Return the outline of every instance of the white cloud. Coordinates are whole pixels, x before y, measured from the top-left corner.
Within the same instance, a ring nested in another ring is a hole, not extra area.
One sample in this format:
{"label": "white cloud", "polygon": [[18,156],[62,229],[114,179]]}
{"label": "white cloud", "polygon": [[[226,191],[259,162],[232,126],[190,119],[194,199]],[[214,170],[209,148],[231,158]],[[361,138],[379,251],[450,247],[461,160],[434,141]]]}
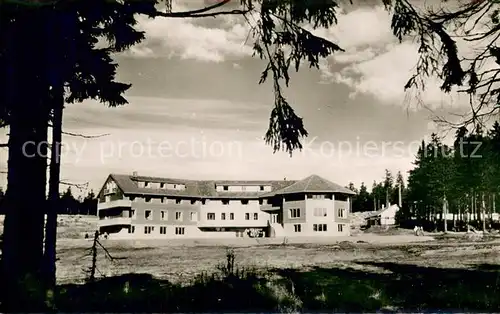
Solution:
{"label": "white cloud", "polygon": [[[412,42],[399,43],[391,31],[391,15],[380,5],[379,7],[361,8],[342,14],[339,18],[339,23],[337,27],[327,30],[321,30],[316,33],[338,43],[338,44],[347,51],[333,55],[321,64],[322,79],[329,82],[345,84],[352,89],[351,98],[361,94],[371,95],[382,103],[390,105],[402,105],[415,110],[421,109],[423,106],[430,109],[453,108],[462,108],[468,104],[468,98],[455,92],[446,94],[440,90],[441,81],[434,77],[425,79],[425,90],[416,90],[404,91],[404,86],[414,72],[418,59],[418,46]],[[462,48],[465,43],[458,43]]]}
{"label": "white cloud", "polygon": [[[180,18],[160,18],[150,19],[142,16],[138,17],[138,28],[146,33],[146,41],[130,49],[126,54],[141,57],[167,56],[168,57],[177,56],[183,59],[191,59],[210,62],[221,62],[231,57],[235,58],[251,55],[252,51],[251,47],[245,44],[250,28],[242,17],[229,15],[214,17],[192,19]],[[208,5],[203,1],[189,3],[189,8],[184,2],[174,1],[173,11],[178,12],[202,8]]]}

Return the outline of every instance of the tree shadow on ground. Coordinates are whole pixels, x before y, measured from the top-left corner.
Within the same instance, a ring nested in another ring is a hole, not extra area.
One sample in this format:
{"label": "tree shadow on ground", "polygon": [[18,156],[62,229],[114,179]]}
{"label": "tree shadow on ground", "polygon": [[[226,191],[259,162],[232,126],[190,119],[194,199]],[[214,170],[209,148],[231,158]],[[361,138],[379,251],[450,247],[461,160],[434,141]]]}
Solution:
{"label": "tree shadow on ground", "polygon": [[225,278],[221,278],[206,276],[197,280],[189,286],[182,286],[173,284],[165,280],[158,280],[147,274],[128,274],[120,276],[101,279],[95,282],[82,285],[69,285],[59,286],[56,303],[58,311],[69,312],[208,312],[238,312],[243,311],[260,312],[268,310],[277,310],[273,307],[276,303],[265,289],[264,280],[255,276],[246,276],[242,278],[235,276],[229,276]]}
{"label": "tree shadow on ground", "polygon": [[389,263],[363,262],[356,266],[375,267],[386,272],[370,272],[353,269],[325,268],[317,267],[310,271],[302,272],[291,270],[277,270],[281,275],[293,282],[297,296],[301,299],[304,305],[303,309],[308,311],[329,310],[363,312],[378,311],[382,309],[414,312],[419,311],[498,311],[500,302],[498,298],[499,266],[489,265],[479,265],[474,269],[470,270],[462,269],[448,269]]}
{"label": "tree shadow on ground", "polygon": [[415,311],[445,311],[449,312],[498,311],[500,302],[498,298],[499,265],[479,265],[474,269],[447,269],[390,263],[361,262],[354,265],[358,268],[375,267],[384,272],[372,272],[365,270],[316,267],[305,271],[274,269],[265,274],[247,273],[231,274],[224,277],[213,275],[203,275],[190,285],[184,286],[175,285],[163,280],[154,279],[151,275],[141,274],[132,274],[102,279],[96,282],[82,285],[65,285],[59,287],[56,303],[59,311],[69,312],[254,312],[299,311],[303,312],[322,311],[336,312]]}

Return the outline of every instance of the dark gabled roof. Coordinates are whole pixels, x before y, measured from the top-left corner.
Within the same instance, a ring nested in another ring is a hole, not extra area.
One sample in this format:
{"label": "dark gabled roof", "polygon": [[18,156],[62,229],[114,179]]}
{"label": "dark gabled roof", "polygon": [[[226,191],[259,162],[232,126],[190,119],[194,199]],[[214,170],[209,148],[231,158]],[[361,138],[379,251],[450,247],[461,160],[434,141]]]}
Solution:
{"label": "dark gabled roof", "polygon": [[[195,198],[241,198],[256,199],[264,197],[269,197],[282,194],[299,193],[306,191],[311,192],[337,193],[354,194],[353,192],[336,184],[315,175],[299,181],[291,180],[281,180],[277,181],[271,180],[252,180],[248,181],[228,180],[185,180],[181,179],[117,174],[110,174],[109,176],[126,195],[163,196],[179,196]],[[272,192],[242,192],[216,191],[216,185],[271,185]],[[144,188],[138,186],[137,181],[173,184],[183,184],[187,188],[184,190],[175,190]],[[305,186],[303,182],[308,182]]]}
{"label": "dark gabled roof", "polygon": [[304,193],[340,193],[344,194],[355,195],[355,192],[323,178],[317,175],[311,175],[304,179],[296,182],[290,185],[278,190],[263,195],[263,197],[268,196],[287,194]]}
{"label": "dark gabled roof", "polygon": [[[216,198],[242,198],[257,199],[266,192],[242,192],[216,191],[216,184],[221,185],[271,185],[272,190],[279,189],[287,185],[292,184],[297,181],[265,181],[261,180],[249,181],[211,180],[187,180],[172,178],[166,178],[143,176],[137,176],[118,174],[111,174],[110,176],[117,184],[124,194],[160,196],[179,196],[199,198],[205,197]],[[141,188],[135,183],[138,181],[145,181],[158,183],[179,184],[185,185],[186,189],[177,191],[164,189]]]}

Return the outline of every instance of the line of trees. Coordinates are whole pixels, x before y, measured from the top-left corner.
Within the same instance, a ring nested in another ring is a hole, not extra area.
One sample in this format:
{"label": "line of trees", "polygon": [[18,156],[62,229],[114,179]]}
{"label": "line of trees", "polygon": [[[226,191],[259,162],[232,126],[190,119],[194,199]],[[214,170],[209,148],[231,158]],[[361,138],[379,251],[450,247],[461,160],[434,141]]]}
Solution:
{"label": "line of trees", "polygon": [[389,169],[386,169],[384,178],[381,182],[374,181],[370,193],[364,182],[362,182],[358,190],[352,182],[346,187],[357,194],[352,199],[352,204],[353,212],[375,211],[380,209],[384,206],[387,206],[393,204],[398,204],[399,196],[399,186],[401,186],[401,193],[402,201],[406,201],[406,193],[405,180],[400,170],[397,173],[395,177]]}
{"label": "line of trees", "polygon": [[456,130],[454,141],[452,145],[445,144],[437,134],[432,134],[429,142],[422,141],[414,162],[415,168],[410,170],[406,188],[402,173],[398,172],[395,179],[389,170],[385,170],[385,177],[383,181],[374,183],[369,193],[366,186],[363,182],[358,190],[352,182],[347,187],[358,194],[353,199],[353,211],[370,211],[380,209],[383,204],[398,204],[399,185],[401,186],[402,206],[398,219],[401,224],[411,220],[435,229],[440,228],[447,230],[450,223],[457,230],[476,228],[485,230],[493,226],[493,214],[497,212],[496,207],[496,201],[500,192],[500,124],[496,121],[490,129],[485,131],[482,127],[477,126],[472,130],[462,127]]}
{"label": "line of trees", "polygon": [[[92,189],[85,197],[79,197],[75,198],[72,191],[71,187],[68,187],[66,191],[60,194],[60,199],[59,206],[57,206],[57,214],[70,215],[97,215],[97,207],[98,201]],[[5,214],[5,208],[1,205],[5,194],[2,188],[0,186],[0,214]]]}
{"label": "line of trees", "polygon": [[[453,145],[449,146],[443,143],[441,138],[433,133],[429,143],[422,142],[415,161],[415,169],[409,172],[408,205],[402,213],[406,219],[413,217],[420,221],[435,223],[438,218],[444,221],[447,214],[452,216],[453,226],[457,228],[475,226],[484,230],[491,226],[493,215],[496,211],[496,199],[500,189],[500,124],[496,121],[490,130],[485,130],[479,126],[470,131],[463,126],[456,131]],[[448,224],[443,224],[445,231]]]}
{"label": "line of trees", "polygon": [[71,187],[68,187],[66,191],[60,195],[61,204],[58,208],[58,214],[75,215],[97,215],[97,207],[98,201],[93,191],[92,190],[84,197],[75,198],[72,193]]}

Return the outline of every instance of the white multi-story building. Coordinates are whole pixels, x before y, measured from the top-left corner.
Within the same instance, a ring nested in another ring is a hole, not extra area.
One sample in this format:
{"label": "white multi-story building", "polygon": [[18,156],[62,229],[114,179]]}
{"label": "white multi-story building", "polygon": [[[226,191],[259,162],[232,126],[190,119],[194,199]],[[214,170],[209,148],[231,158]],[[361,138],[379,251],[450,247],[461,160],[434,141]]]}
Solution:
{"label": "white multi-story building", "polygon": [[296,181],[283,180],[277,181],[200,181],[140,176],[135,173],[131,175],[110,174],[98,195],[99,232],[108,234],[110,238],[169,238],[246,237],[257,232],[266,237],[315,236],[350,235],[350,219],[352,191],[316,175],[312,175],[302,180]]}

